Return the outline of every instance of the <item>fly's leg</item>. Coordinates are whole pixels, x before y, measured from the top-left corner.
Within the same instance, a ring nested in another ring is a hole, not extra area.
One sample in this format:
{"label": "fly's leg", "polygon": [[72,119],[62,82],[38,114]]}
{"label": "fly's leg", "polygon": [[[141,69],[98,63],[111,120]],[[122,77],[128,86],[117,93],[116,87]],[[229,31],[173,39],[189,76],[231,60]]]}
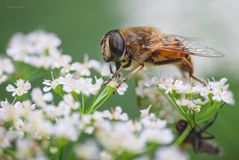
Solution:
{"label": "fly's leg", "polygon": [[132,77],[140,70],[145,66],[142,64],[141,64],[137,66],[124,78],[121,82],[120,81],[116,88],[120,87],[120,85]]}
{"label": "fly's leg", "polygon": [[121,69],[121,64],[120,63],[116,63],[116,71],[113,73],[112,66],[111,65],[109,66],[110,72],[114,74],[106,81],[105,80],[104,85],[106,85],[110,83],[113,79],[118,79],[120,76],[120,74],[123,69],[122,67]]}
{"label": "fly's leg", "polygon": [[182,58],[184,62],[185,64],[186,62],[187,67],[183,66],[182,68],[181,66],[181,70],[184,72],[188,72],[189,74],[190,79],[193,79],[198,82],[202,84],[206,85],[206,82],[205,82],[199,78],[193,75],[193,66],[191,61],[189,60],[191,59],[188,59],[184,57],[185,58]]}

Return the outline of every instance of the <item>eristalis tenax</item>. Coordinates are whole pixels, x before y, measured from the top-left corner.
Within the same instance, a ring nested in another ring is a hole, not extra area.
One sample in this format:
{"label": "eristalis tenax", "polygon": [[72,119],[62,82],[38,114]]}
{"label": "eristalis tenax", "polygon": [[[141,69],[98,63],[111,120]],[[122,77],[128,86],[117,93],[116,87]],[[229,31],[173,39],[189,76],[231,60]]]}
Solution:
{"label": "eristalis tenax", "polygon": [[175,64],[181,71],[183,75],[191,78],[199,82],[205,83],[194,75],[194,68],[192,60],[191,55],[206,57],[221,57],[224,55],[212,49],[197,42],[192,41],[187,38],[181,36],[170,34],[164,34],[160,32],[157,28],[151,27],[131,27],[123,29],[112,30],[105,34],[105,35],[101,41],[102,52],[104,61],[109,62],[115,62],[116,70],[112,76],[106,83],[109,83],[113,78],[118,78],[122,70],[128,69],[132,71],[117,85],[119,86],[128,79],[135,75],[135,73],[142,69],[143,67],[152,65],[156,65]]}

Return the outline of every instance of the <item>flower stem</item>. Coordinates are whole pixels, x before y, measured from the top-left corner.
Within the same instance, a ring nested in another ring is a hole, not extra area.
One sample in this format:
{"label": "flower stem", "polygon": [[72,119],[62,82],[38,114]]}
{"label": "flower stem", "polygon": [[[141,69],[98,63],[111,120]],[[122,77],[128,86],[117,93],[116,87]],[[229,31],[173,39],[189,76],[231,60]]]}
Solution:
{"label": "flower stem", "polygon": [[185,118],[187,118],[185,119],[189,122],[191,122],[189,118],[185,112],[181,107],[182,106],[179,106],[172,95],[165,94],[162,90],[161,92],[166,98],[170,103],[179,113],[180,114]]}
{"label": "flower stem", "polygon": [[206,113],[205,111],[202,115],[201,114],[197,121],[198,125],[199,124],[205,121],[210,118],[211,115],[213,115],[213,111],[216,110],[216,109],[218,105],[218,103],[214,101],[213,105],[208,109],[207,109]]}
{"label": "flower stem", "polygon": [[95,100],[95,102],[94,100],[86,113],[90,114],[91,113],[97,109],[105,103],[113,93],[115,89],[111,87],[106,87],[97,97]]}
{"label": "flower stem", "polygon": [[186,128],[183,132],[177,139],[175,142],[176,145],[181,145],[187,137],[191,131],[192,127],[188,124]]}

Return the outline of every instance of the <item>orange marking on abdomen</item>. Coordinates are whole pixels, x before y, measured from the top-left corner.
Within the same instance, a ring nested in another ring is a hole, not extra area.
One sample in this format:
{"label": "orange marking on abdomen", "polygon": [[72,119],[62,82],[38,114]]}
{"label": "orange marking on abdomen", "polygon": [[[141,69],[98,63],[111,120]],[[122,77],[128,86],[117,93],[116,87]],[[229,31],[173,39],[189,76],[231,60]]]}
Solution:
{"label": "orange marking on abdomen", "polygon": [[185,54],[181,52],[177,52],[177,56],[180,57],[186,57],[186,55]]}
{"label": "orange marking on abdomen", "polygon": [[181,58],[186,57],[186,54],[181,52],[175,51],[168,51],[164,50],[160,52],[160,56],[162,56],[166,58]]}

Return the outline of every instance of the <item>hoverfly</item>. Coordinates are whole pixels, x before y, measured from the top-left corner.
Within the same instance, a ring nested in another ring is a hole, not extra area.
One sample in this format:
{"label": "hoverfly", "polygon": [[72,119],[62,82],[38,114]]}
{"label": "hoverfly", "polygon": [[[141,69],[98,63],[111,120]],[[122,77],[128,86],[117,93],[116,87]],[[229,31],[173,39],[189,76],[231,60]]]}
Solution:
{"label": "hoverfly", "polygon": [[120,85],[128,79],[134,76],[137,71],[141,70],[144,66],[156,65],[175,64],[180,69],[184,76],[188,76],[193,79],[202,83],[205,83],[194,75],[194,68],[191,56],[214,57],[220,57],[224,56],[213,49],[192,41],[184,37],[176,35],[168,34],[164,34],[160,32],[157,28],[151,27],[131,27],[129,28],[112,30],[105,34],[105,35],[101,41],[101,43],[103,58],[105,62],[115,62],[116,70],[112,76],[106,83],[110,82],[113,78],[118,78],[121,72],[122,71],[128,69],[132,71],[120,82],[118,86]]}

